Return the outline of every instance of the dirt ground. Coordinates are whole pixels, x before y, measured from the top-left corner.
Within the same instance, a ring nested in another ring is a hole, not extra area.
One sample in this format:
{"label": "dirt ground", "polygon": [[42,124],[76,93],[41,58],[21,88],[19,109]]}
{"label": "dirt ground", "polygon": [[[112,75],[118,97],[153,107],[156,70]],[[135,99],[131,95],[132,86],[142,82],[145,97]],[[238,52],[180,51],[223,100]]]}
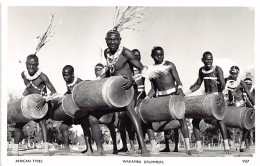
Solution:
{"label": "dirt ground", "polygon": [[[223,147],[205,147],[203,148],[203,152],[199,154],[195,154],[195,148],[191,148],[192,152],[194,152],[193,156],[188,156],[185,152],[185,148],[179,148],[179,152],[172,152],[174,148],[174,144],[169,147],[171,148],[171,152],[161,152],[158,154],[151,154],[151,157],[253,157],[255,153],[255,146],[251,146],[249,151],[243,152],[239,152],[238,149],[230,154],[224,154],[224,152]],[[50,148],[51,156],[88,156],[80,152],[84,150],[84,146],[71,146],[71,152],[69,153],[64,153],[62,149],[60,149]],[[137,157],[141,156],[139,153],[131,154],[121,152],[118,154],[112,154],[112,148],[109,144],[109,146],[104,146],[105,154],[105,156],[115,157],[120,156],[126,156]],[[19,156],[43,156],[43,149],[32,149],[26,150],[20,149],[19,152]],[[158,151],[162,150],[162,149],[166,146],[162,144],[157,146]],[[8,157],[10,154],[10,150],[8,150],[7,153]],[[147,148],[150,149],[149,145],[147,145]],[[137,146],[136,149],[138,148]]]}

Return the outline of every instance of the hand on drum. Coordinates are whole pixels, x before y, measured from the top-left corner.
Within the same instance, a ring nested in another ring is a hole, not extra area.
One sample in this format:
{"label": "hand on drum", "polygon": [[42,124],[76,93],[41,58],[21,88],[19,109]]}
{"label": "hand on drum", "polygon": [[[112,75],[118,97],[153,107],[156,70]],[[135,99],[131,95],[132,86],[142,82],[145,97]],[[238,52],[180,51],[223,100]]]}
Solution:
{"label": "hand on drum", "polygon": [[44,106],[46,102],[46,99],[42,98],[44,99],[41,99],[39,103],[37,104],[35,108],[36,108],[37,111],[43,110],[42,109]]}
{"label": "hand on drum", "polygon": [[185,95],[183,92],[184,91],[180,88],[178,89],[177,90],[176,94],[179,95],[180,100],[182,101]]}
{"label": "hand on drum", "polygon": [[129,77],[125,76],[122,76],[128,81],[122,85],[122,88],[125,90],[129,89],[133,84],[134,82],[133,78],[131,81]]}

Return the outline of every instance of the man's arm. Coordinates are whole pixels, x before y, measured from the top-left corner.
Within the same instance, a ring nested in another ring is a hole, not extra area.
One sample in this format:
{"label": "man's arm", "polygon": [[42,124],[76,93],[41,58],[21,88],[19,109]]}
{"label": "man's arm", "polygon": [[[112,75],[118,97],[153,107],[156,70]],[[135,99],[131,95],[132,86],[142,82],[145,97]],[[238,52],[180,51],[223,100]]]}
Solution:
{"label": "man's arm", "polygon": [[170,66],[170,72],[177,84],[177,94],[179,94],[183,96],[184,96],[184,94],[182,88],[182,84],[179,77],[176,67],[173,63],[170,63],[171,68]]}
{"label": "man's arm", "polygon": [[253,106],[254,104],[255,106],[255,100],[254,96],[250,93],[250,91],[247,86],[245,82],[241,80],[240,84],[246,93],[249,99]]}
{"label": "man's arm", "polygon": [[48,78],[43,72],[41,75],[41,77],[44,83],[48,88],[51,92],[51,96],[52,95],[56,93],[56,90]]}
{"label": "man's arm", "polygon": [[130,50],[126,49],[124,49],[124,54],[123,54],[124,56],[128,61],[131,65],[132,66],[136,68],[140,71],[142,71],[144,67],[141,62],[136,59],[134,55]]}
{"label": "man's arm", "polygon": [[[21,95],[26,96],[29,94],[27,90],[27,88],[26,88],[23,93],[23,94]],[[25,84],[26,84],[25,81],[24,71],[23,73],[22,71],[21,75],[22,79],[23,79]]]}
{"label": "man's arm", "polygon": [[221,93],[225,88],[225,79],[223,74],[223,70],[219,67],[217,65],[216,69],[218,74],[218,76],[220,83],[221,89]]}
{"label": "man's arm", "polygon": [[201,68],[199,71],[199,76],[196,82],[190,87],[189,91],[185,93],[185,95],[189,95],[190,93],[194,92],[200,88],[202,83],[202,77]]}
{"label": "man's arm", "polygon": [[155,93],[156,91],[152,80],[150,80],[151,84],[151,88],[149,92],[148,93],[147,97],[145,98],[151,98],[155,96]]}

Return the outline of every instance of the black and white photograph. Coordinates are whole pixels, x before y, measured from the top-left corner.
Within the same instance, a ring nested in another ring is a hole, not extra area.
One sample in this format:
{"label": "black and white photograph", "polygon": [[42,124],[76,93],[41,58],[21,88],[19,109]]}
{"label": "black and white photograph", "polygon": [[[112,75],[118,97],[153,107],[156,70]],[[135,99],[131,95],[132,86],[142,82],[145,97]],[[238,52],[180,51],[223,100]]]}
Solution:
{"label": "black and white photograph", "polygon": [[82,162],[93,164],[134,165],[167,165],[178,164],[213,165],[217,164],[256,165],[257,155],[255,98],[256,76],[257,65],[256,60],[256,7],[252,5],[235,6],[161,6],[158,2],[157,5],[129,5],[97,6],[11,5],[5,5],[5,19],[2,23],[6,33],[2,38],[5,43],[2,64],[1,89],[5,89],[1,94],[1,165],[52,165],[56,164],[69,165]]}

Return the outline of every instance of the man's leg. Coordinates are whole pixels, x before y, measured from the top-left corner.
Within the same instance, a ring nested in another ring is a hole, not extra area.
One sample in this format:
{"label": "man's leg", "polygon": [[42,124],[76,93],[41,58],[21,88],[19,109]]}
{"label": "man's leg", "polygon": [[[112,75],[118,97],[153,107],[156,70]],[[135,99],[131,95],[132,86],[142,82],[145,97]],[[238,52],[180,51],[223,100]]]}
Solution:
{"label": "man's leg", "polygon": [[101,140],[101,133],[99,125],[99,121],[95,116],[91,115],[89,115],[89,121],[91,128],[93,138],[97,146],[97,153],[93,153],[93,155],[105,155]]}
{"label": "man's leg", "polygon": [[122,142],[123,147],[117,151],[120,152],[127,152],[128,150],[127,145],[126,130],[125,129],[121,129],[120,131],[119,129],[120,135]]}
{"label": "man's leg", "polygon": [[231,129],[232,128],[227,128],[227,136],[229,143],[229,144],[231,151],[236,151],[236,148],[234,142],[234,137],[233,139],[234,135],[234,134],[232,130],[235,130],[233,128]]}
{"label": "man's leg", "polygon": [[130,148],[130,150],[128,150],[128,153],[131,154],[135,153],[134,141],[135,137],[135,133],[132,125],[131,124],[130,120],[127,116],[127,122],[129,123],[126,127],[127,133],[128,133]]}
{"label": "man's leg", "polygon": [[43,119],[39,121],[39,125],[41,129],[42,133],[43,145],[44,150],[44,154],[49,155],[50,155],[49,146],[49,144],[47,138],[48,131],[46,125],[46,121],[47,120]]}
{"label": "man's leg", "polygon": [[22,131],[23,128],[26,123],[16,123],[15,127],[14,136],[14,143],[12,147],[11,155],[17,155],[18,157],[19,153],[19,149],[18,151],[19,147],[19,143],[21,139]]}
{"label": "man's leg", "polygon": [[227,129],[223,121],[219,120],[217,122],[221,132],[224,143],[224,150],[226,154],[230,154],[231,152],[230,153],[230,148],[228,143],[227,130]]}
{"label": "man's leg", "polygon": [[[248,138],[249,130],[243,129],[243,131],[241,143],[240,148],[240,152],[244,152],[249,149],[248,140]],[[245,146],[246,144],[246,148]]]}
{"label": "man's leg", "polygon": [[113,121],[108,124],[106,124],[108,128],[110,131],[111,136],[113,144],[113,154],[118,154],[118,152],[116,140],[116,134],[114,125],[114,121]]}
{"label": "man's leg", "polygon": [[91,141],[91,133],[89,127],[88,122],[85,122],[85,121],[81,123],[81,126],[83,130],[85,143],[86,145],[86,149],[80,153],[86,153],[88,155],[93,153],[93,151]]}
{"label": "man's leg", "polygon": [[137,116],[137,115],[134,110],[135,102],[133,99],[132,102],[126,107],[127,113],[128,116],[131,121],[133,126],[135,130],[136,135],[137,133],[137,138],[139,142],[141,149],[143,157],[144,156],[149,156],[149,152],[145,144],[144,140],[143,133],[141,125],[141,121]]}
{"label": "man's leg", "polygon": [[64,141],[63,143],[64,147],[64,152],[69,153],[70,153],[69,142],[69,131],[68,126],[69,128],[68,124],[67,124],[63,122],[60,127],[61,131]]}
{"label": "man's leg", "polygon": [[151,125],[149,128],[148,125],[145,126],[146,130],[147,134],[148,134],[149,140],[151,144],[151,153],[154,154],[159,154],[159,152],[155,149],[157,148],[157,144],[155,140],[155,137],[154,132],[151,128]]}
{"label": "man's leg", "polygon": [[127,123],[126,112],[122,111],[120,112],[118,112],[118,116],[119,122],[118,128],[120,135],[123,147],[122,148],[117,151],[119,152],[127,152],[128,150],[127,145],[126,130]]}
{"label": "man's leg", "polygon": [[182,120],[179,120],[181,126],[180,128],[183,135],[186,149],[186,153],[189,155],[191,155],[190,147],[190,143],[188,142],[190,142],[189,137],[188,127],[186,122],[185,119],[180,119]]}
{"label": "man's leg", "polygon": [[161,152],[170,152],[169,141],[170,135],[170,131],[164,131],[165,147],[163,150],[159,151]]}
{"label": "man's leg", "polygon": [[202,119],[193,119],[192,121],[193,127],[193,131],[195,136],[196,142],[196,151],[199,153],[203,152],[203,150],[201,144],[201,139],[200,135],[199,124],[201,120]]}
{"label": "man's leg", "polygon": [[177,131],[180,129],[176,128],[178,129],[174,129],[174,138],[175,144],[175,148],[173,152],[178,152],[179,136],[179,132]]}

